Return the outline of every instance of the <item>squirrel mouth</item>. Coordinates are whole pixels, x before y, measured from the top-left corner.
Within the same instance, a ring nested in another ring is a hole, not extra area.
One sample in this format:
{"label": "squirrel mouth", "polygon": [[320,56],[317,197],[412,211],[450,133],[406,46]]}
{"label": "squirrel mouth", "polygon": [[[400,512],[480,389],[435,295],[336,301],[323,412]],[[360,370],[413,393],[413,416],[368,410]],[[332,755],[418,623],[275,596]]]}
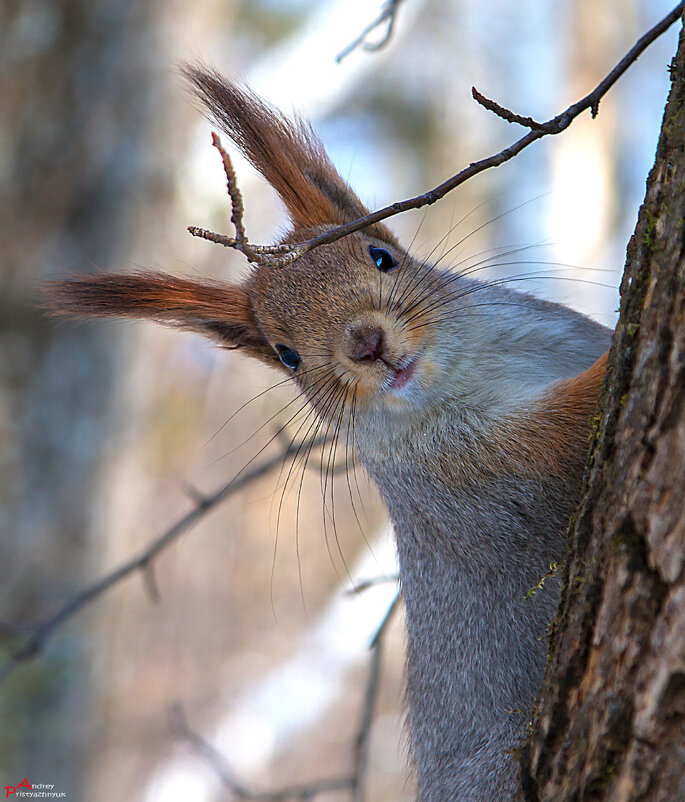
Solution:
{"label": "squirrel mouth", "polygon": [[391,370],[395,373],[389,385],[389,389],[400,389],[406,386],[413,376],[417,365],[417,361],[414,357],[403,367],[399,368],[395,367],[391,367]]}

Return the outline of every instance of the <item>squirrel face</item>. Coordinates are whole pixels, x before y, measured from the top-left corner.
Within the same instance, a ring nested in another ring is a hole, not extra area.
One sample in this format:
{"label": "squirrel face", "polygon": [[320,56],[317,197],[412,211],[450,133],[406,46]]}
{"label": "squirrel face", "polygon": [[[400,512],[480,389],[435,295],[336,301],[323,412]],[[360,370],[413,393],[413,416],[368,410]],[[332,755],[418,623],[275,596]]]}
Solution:
{"label": "squirrel face", "polygon": [[423,406],[436,391],[444,360],[438,351],[434,328],[430,325],[431,311],[449,298],[445,275],[414,259],[394,244],[358,233],[305,255],[290,266],[274,270],[261,266],[254,271],[245,287],[253,305],[255,322],[272,349],[271,363],[293,378],[323,418],[338,415],[342,404],[353,405],[360,415],[366,410],[407,411]]}
{"label": "squirrel face", "polygon": [[[49,285],[49,305],[55,312],[76,317],[118,316],[149,319],[201,333],[227,347],[237,349],[291,375],[322,417],[343,423],[367,412],[379,425],[384,415],[392,412],[391,427],[396,426],[402,413],[415,417],[435,410],[446,397],[458,397],[463,408],[478,409],[507,404],[511,398],[528,394],[528,385],[569,374],[557,366],[559,349],[554,349],[554,365],[537,358],[549,335],[543,326],[537,343],[528,324],[521,325],[523,311],[519,302],[481,294],[471,303],[476,282],[411,257],[383,224],[376,223],[361,231],[308,252],[286,267],[255,266],[243,285],[184,278],[161,273],[102,274]],[[244,88],[240,88],[205,70],[190,67],[185,73],[208,112],[280,195],[291,221],[291,229],[282,242],[300,243],[334,226],[364,217],[368,211],[333,166],[311,128],[301,120],[290,120]],[[497,310],[493,320],[485,320],[485,306]],[[542,309],[532,311],[538,329]],[[555,331],[560,328],[553,314]]]}

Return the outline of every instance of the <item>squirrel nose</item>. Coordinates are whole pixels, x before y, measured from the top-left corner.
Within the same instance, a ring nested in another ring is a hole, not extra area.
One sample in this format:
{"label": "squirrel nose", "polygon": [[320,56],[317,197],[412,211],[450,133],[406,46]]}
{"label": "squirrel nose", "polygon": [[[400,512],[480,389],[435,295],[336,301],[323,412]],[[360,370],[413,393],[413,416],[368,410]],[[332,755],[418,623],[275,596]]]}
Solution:
{"label": "squirrel nose", "polygon": [[379,359],[383,356],[384,346],[384,334],[382,329],[377,327],[361,326],[351,331],[349,337],[349,355],[352,360],[356,362],[371,362]]}

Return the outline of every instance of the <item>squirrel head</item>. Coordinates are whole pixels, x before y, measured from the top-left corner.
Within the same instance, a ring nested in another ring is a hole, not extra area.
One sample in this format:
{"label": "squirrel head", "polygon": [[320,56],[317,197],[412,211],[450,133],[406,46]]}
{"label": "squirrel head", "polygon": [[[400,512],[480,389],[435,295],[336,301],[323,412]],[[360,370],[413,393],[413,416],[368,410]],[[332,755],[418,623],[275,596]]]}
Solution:
{"label": "squirrel head", "polygon": [[[237,349],[291,375],[323,417],[334,418],[353,403],[359,413],[366,407],[410,410],[434,393],[447,359],[435,337],[434,321],[453,293],[445,274],[407,255],[387,227],[378,224],[307,253],[286,267],[253,266],[244,283],[236,284],[177,277],[162,273],[108,274],[48,283],[49,306],[54,312],[75,317],[117,317],[144,318],[204,334],[225,347]],[[302,242],[331,227],[363,217],[368,211],[333,166],[310,126],[301,120],[288,119],[257,96],[207,70],[189,66],[184,73],[210,115],[279,194],[285,205],[292,225],[282,242]]]}

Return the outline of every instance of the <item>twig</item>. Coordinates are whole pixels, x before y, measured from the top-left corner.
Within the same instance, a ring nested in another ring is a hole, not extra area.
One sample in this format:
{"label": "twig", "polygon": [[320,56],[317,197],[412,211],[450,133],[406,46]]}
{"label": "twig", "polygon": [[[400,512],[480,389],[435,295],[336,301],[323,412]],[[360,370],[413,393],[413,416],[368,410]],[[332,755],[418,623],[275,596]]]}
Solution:
{"label": "twig", "polygon": [[152,602],[158,604],[161,600],[161,595],[155,571],[155,563],[151,560],[141,568],[144,586]]}
{"label": "twig", "polygon": [[359,728],[355,741],[354,762],[354,774],[356,781],[354,788],[354,802],[364,802],[364,784],[369,753],[370,734],[373,718],[378,697],[382,659],[382,648],[384,637],[401,597],[402,592],[398,591],[385,614],[369,646],[372,652],[367,683]]}
{"label": "twig", "polygon": [[347,790],[353,787],[354,777],[346,776],[320,779],[306,784],[287,786],[271,792],[257,791],[248,788],[239,781],[223,755],[190,727],[182,705],[176,705],[172,711],[173,728],[181,739],[185,741],[203,757],[216,773],[222,784],[235,798],[252,802],[286,802],[290,800],[300,800],[304,802],[323,794],[341,790]]}
{"label": "twig", "polygon": [[378,628],[369,645],[369,649],[375,649],[381,642],[396,610],[402,595],[401,590],[398,590],[383,618]]}
{"label": "twig", "polygon": [[222,145],[219,136],[212,131],[212,144],[220,153],[227,182],[227,189],[231,204],[231,218],[235,231],[235,236],[231,237],[194,226],[189,226],[187,230],[194,236],[243,252],[248,261],[271,267],[283,267],[301,256],[296,246],[284,245],[273,245],[267,246],[251,245],[248,241],[243,221],[244,209],[242,194],[238,186],[236,174],[229,155]]}
{"label": "twig", "polygon": [[[154,598],[156,587],[150,583],[149,567],[157,556],[228,496],[232,495],[280,465],[285,459],[298,453],[301,444],[293,443],[275,456],[248,472],[242,471],[226,484],[213,493],[197,501],[195,507],[164,532],[136,556],[125,562],[98,581],[78,592],[51,616],[32,625],[4,624],[3,629],[13,628],[15,632],[23,632],[25,636],[23,643],[15,649],[0,667],[0,682],[4,681],[19,665],[36,657],[56,630],[93,600],[104,594],[109,589],[134,572],[141,571],[148,584],[148,590]],[[318,447],[325,441],[321,438],[313,442],[312,447]]]}
{"label": "twig", "polygon": [[183,489],[186,494],[193,502],[197,507],[203,506],[207,503],[208,497],[201,491],[188,482],[183,482]]}
{"label": "twig", "polygon": [[234,225],[236,234],[235,238],[236,242],[236,247],[242,250],[247,246],[247,238],[243,222],[244,207],[241,193],[237,184],[237,180],[233,166],[229,155],[223,148],[217,134],[213,133],[212,138],[213,145],[217,148],[222,158],[225,173],[227,181],[227,190],[232,203],[231,220]]}
{"label": "twig", "polygon": [[[597,86],[594,90],[561,113],[544,123],[538,123],[531,118],[516,115],[478,93],[479,102],[495,113],[530,128],[529,132],[508,147],[486,158],[474,162],[439,185],[425,193],[402,201],[398,201],[354,221],[328,230],[317,236],[305,241],[288,245],[266,246],[250,246],[256,261],[271,267],[282,267],[293,262],[305,253],[403,212],[431,205],[468,180],[485,170],[499,166],[513,158],[524,149],[544,136],[560,134],[585,110],[590,109],[593,118],[597,115],[600,101],[613,85],[649,46],[683,14],[683,2],[639,39],[636,43]],[[237,247],[236,240],[192,226],[188,230],[194,235],[233,248]]]}
{"label": "twig", "polygon": [[[386,46],[392,36],[399,6],[402,0],[386,0],[379,14],[376,19],[367,25],[357,38],[356,38],[336,56],[336,62],[339,63],[348,55],[356,49],[360,47],[366,51],[375,52]],[[369,43],[365,41],[367,36],[374,30],[387,22],[387,28],[382,38],[378,41],[374,43]]]}
{"label": "twig", "polygon": [[545,130],[545,124],[540,123],[529,117],[525,117],[518,115],[483,95],[474,87],[472,87],[472,97],[482,106],[508,122],[512,123],[516,123],[534,130]]}
{"label": "twig", "polygon": [[271,791],[259,791],[246,787],[237,777],[223,754],[190,727],[182,705],[178,704],[172,708],[172,725],[179,738],[188,743],[213,769],[223,785],[233,797],[250,802],[288,802],[293,799],[305,802],[318,796],[336,791],[350,791],[355,802],[364,802],[364,782],[368,760],[369,738],[379,690],[382,656],[381,650],[384,637],[401,596],[398,591],[385,614],[369,646],[372,652],[359,726],[354,741],[354,766],[352,774],[318,779],[306,783],[287,786]]}
{"label": "twig", "polygon": [[231,204],[231,218],[235,231],[235,237],[230,237],[193,226],[187,228],[192,235],[238,250],[244,254],[248,261],[271,267],[281,267],[295,260],[301,255],[296,247],[279,245],[275,246],[254,246],[248,243],[243,220],[244,206],[241,192],[238,186],[236,174],[229,155],[222,145],[219,136],[212,131],[212,144],[217,149],[221,156],[227,183],[227,189]]}
{"label": "twig", "polygon": [[378,585],[382,584],[399,583],[399,574],[394,574],[392,575],[384,575],[373,577],[369,579],[360,581],[352,587],[344,591],[344,595],[355,595],[360,594]]}

